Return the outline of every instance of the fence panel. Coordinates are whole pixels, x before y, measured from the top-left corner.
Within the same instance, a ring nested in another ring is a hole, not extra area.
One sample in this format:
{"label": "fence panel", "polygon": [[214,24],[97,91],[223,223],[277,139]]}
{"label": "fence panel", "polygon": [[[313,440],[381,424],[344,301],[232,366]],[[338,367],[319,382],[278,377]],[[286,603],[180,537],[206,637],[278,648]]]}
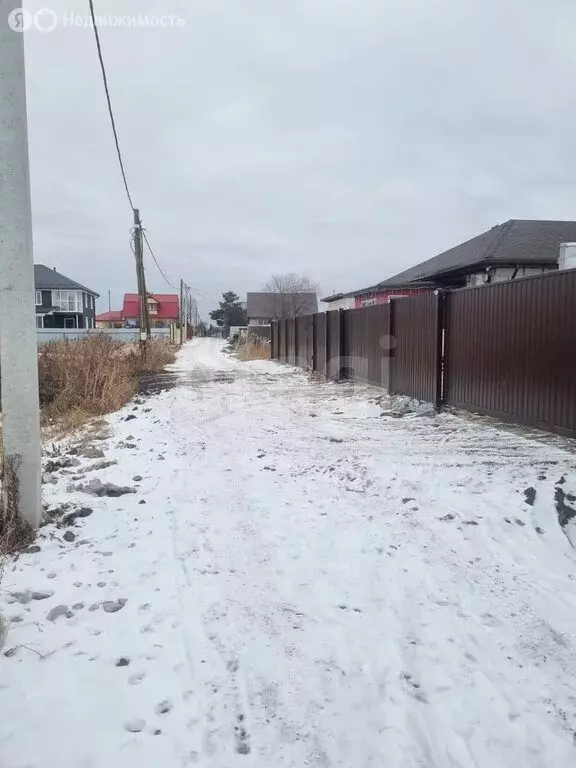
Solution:
{"label": "fence panel", "polygon": [[395,341],[391,370],[390,392],[405,395],[440,405],[441,391],[441,341],[440,310],[442,303],[442,295],[433,293],[392,300],[391,304],[392,318],[392,330]]}
{"label": "fence panel", "polygon": [[576,270],[571,270],[454,292],[447,297],[445,400],[447,404],[550,430],[570,436],[576,436],[576,324],[574,320],[574,307],[576,299]]}
{"label": "fence panel", "polygon": [[313,347],[314,319],[314,315],[304,315],[305,322],[306,344],[306,367],[309,369],[313,369]]}
{"label": "fence panel", "polygon": [[286,360],[293,365],[296,365],[297,349],[296,350],[297,336],[296,323],[294,318],[286,319],[286,339],[287,353]]}
{"label": "fence panel", "polygon": [[295,318],[296,328],[296,335],[297,343],[296,354],[297,358],[296,363],[301,367],[306,367],[307,351],[307,335],[306,316],[299,316]]}
{"label": "fence panel", "polygon": [[391,350],[390,333],[390,305],[386,304],[360,309],[346,310],[343,314],[343,347],[344,359],[342,363],[342,368],[346,377],[360,382],[388,388],[389,384],[390,354]]}
{"label": "fence panel", "polygon": [[278,322],[271,322],[271,359],[278,359],[278,340],[279,336],[278,332],[279,326]]}
{"label": "fence panel", "polygon": [[325,375],[326,371],[327,349],[326,342],[327,317],[326,313],[318,313],[313,316],[313,370],[321,373]]}
{"label": "fence panel", "polygon": [[283,352],[282,359],[283,362],[288,362],[289,358],[289,350],[288,327],[287,320],[282,320],[282,348]]}
{"label": "fence panel", "polygon": [[334,379],[339,379],[341,370],[341,339],[342,341],[341,328],[342,323],[341,319],[342,311],[338,310],[330,311],[326,313],[327,331],[327,349],[326,372],[327,377]]}

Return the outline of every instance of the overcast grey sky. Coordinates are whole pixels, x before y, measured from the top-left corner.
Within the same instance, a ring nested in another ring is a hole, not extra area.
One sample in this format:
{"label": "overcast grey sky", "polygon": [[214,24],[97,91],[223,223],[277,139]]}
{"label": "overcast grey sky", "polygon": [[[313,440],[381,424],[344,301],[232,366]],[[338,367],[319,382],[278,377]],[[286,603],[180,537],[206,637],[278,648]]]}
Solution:
{"label": "overcast grey sky", "polygon": [[[102,28],[101,37],[124,158],[133,195],[161,264],[174,282],[182,276],[206,298],[199,303],[204,316],[222,290],[258,290],[272,271],[305,271],[327,293],[367,286],[509,218],[576,219],[575,1],[571,0],[136,0],[94,0],[98,14],[175,14],[186,21],[182,28]],[[118,308],[123,291],[135,290],[133,258],[128,244],[131,216],[116,162],[92,30],[61,25],[47,35],[33,30],[26,34],[31,165],[36,259],[101,292],[104,310],[109,287]],[[87,14],[88,0],[34,0],[26,5],[32,11],[48,6],[61,14]],[[149,259],[146,274],[151,291],[170,291]]]}

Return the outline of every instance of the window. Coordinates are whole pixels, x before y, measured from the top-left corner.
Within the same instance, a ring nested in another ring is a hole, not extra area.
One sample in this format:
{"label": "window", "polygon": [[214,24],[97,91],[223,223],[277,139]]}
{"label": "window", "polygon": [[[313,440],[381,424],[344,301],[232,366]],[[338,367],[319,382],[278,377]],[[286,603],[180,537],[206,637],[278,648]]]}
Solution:
{"label": "window", "polygon": [[35,302],[36,306],[41,306],[42,304],[42,293],[40,290],[36,290],[35,293]]}
{"label": "window", "polygon": [[158,308],[158,306],[156,302],[148,302],[148,309],[149,313],[153,314],[157,314]]}
{"label": "window", "polygon": [[61,311],[70,312],[82,312],[82,291],[74,291],[62,290],[60,291],[52,291],[52,306]]}
{"label": "window", "polygon": [[43,328],[43,315],[36,315],[36,328]]}

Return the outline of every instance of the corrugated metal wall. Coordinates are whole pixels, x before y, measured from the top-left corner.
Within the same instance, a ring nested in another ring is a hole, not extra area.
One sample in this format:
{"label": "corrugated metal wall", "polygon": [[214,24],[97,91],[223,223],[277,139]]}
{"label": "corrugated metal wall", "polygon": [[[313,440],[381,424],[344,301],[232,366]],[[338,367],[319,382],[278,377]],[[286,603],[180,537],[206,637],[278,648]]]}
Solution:
{"label": "corrugated metal wall", "polygon": [[550,273],[550,274],[454,292],[447,297],[445,402],[451,405],[553,430],[563,434],[576,436],[576,271]]}
{"label": "corrugated metal wall", "polygon": [[440,405],[440,343],[439,310],[442,296],[434,293],[422,294],[424,295],[392,300],[392,333],[395,340],[394,359],[390,387],[390,392],[406,395]]}

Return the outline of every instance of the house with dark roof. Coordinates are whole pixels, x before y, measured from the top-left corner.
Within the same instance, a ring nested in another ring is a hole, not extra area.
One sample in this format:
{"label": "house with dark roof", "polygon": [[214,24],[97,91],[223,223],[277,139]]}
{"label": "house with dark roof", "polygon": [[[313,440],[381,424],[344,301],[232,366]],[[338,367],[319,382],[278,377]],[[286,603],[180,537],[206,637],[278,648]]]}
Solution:
{"label": "house with dark roof", "polygon": [[36,316],[36,324],[38,328],[95,328],[95,301],[100,294],[44,265],[34,265]]}
{"label": "house with dark roof", "polygon": [[[168,327],[179,320],[179,298],[177,294],[157,294],[147,293],[147,299],[150,327]],[[124,297],[122,310],[115,310],[99,314],[96,318],[96,324],[98,328],[115,327],[139,327],[140,305],[139,293],[126,293]]]}
{"label": "house with dark roof", "polygon": [[412,295],[433,290],[478,286],[538,274],[557,269],[562,244],[576,242],[576,221],[518,220],[510,220],[446,251],[372,286],[347,293],[341,293],[323,298],[329,309],[337,308],[343,299],[353,299],[355,307],[386,303],[392,298]]}
{"label": "house with dark roof", "polygon": [[269,325],[274,320],[289,318],[304,315],[313,314],[318,311],[318,305],[316,293],[310,292],[295,293],[249,292],[247,296],[248,326],[263,325]]}

